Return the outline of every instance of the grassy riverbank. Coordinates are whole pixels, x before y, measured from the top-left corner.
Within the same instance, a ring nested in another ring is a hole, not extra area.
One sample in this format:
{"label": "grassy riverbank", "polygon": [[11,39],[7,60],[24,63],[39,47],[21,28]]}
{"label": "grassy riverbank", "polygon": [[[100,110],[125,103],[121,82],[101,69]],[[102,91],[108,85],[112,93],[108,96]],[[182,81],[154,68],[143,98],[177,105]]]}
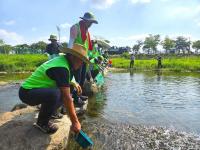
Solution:
{"label": "grassy riverbank", "polygon": [[34,54],[15,55],[11,55],[1,54],[0,57],[0,72],[27,72],[35,70],[36,66],[37,67],[48,59],[46,55],[38,54]]}
{"label": "grassy riverbank", "polygon": [[[0,72],[25,72],[34,71],[39,65],[48,60],[47,56],[42,54],[37,54],[11,55],[1,54],[0,57]],[[162,63],[163,67],[162,70],[171,71],[200,71],[200,56],[187,56],[181,57],[171,56],[173,57],[166,56],[168,57],[163,57]],[[136,58],[134,68],[136,70],[153,70],[157,69],[157,60],[153,57],[150,58],[144,57],[137,58],[137,55]],[[118,68],[123,68],[128,69],[129,67],[130,60],[126,58],[120,57],[114,57],[113,59],[112,57],[113,67]]]}
{"label": "grassy riverbank", "polygon": [[[171,71],[200,71],[200,56],[190,56],[186,57],[171,57],[163,58],[162,62],[162,66],[163,64],[162,70]],[[150,59],[142,59],[138,60],[136,56],[136,58],[134,68],[136,70],[153,70],[157,69],[157,60],[152,58]],[[130,60],[125,58],[119,57],[117,58],[112,58],[113,67],[118,68],[129,68]]]}

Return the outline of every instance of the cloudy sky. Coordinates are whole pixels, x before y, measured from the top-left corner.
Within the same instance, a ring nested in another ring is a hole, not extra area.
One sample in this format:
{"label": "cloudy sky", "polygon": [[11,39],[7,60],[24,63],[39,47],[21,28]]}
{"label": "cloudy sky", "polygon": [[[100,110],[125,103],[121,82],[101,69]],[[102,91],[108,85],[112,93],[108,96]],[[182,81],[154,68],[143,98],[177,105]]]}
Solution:
{"label": "cloudy sky", "polygon": [[200,39],[200,0],[56,0],[0,0],[0,39],[3,39],[6,43],[14,45],[24,43],[30,43],[42,40],[46,42],[50,34],[57,34],[56,25],[61,26],[61,42],[68,41],[69,37],[69,30],[70,26],[78,22],[80,17],[87,11],[93,12],[99,22],[99,25],[94,24],[90,29],[91,35],[103,37],[111,41],[111,45],[124,46],[133,46],[136,40],[142,40],[149,34],[160,34],[163,39],[167,35],[172,38],[174,38],[181,35],[194,40]]}

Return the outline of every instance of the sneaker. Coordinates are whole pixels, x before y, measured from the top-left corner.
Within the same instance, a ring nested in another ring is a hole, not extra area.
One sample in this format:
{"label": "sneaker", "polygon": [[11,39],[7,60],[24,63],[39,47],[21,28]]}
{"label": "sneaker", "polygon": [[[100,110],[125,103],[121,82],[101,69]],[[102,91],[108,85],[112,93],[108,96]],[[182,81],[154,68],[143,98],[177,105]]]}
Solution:
{"label": "sneaker", "polygon": [[52,134],[56,132],[58,130],[58,126],[54,124],[51,122],[50,121],[47,125],[43,125],[39,123],[34,123],[33,125],[37,128],[41,130],[43,132],[48,134]]}
{"label": "sneaker", "polygon": [[85,96],[81,95],[80,97],[82,101],[84,101],[88,100],[88,96]]}
{"label": "sneaker", "polygon": [[50,117],[53,119],[61,119],[63,116],[64,115],[58,112],[57,112],[55,113]]}

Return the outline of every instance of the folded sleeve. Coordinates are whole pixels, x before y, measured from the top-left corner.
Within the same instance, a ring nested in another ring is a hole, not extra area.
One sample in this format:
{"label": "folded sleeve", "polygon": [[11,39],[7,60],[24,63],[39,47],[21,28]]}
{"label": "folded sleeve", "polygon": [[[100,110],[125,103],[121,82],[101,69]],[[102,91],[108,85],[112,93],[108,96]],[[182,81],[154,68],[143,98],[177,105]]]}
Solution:
{"label": "folded sleeve", "polygon": [[55,67],[48,69],[46,72],[47,76],[53,80],[55,80],[57,87],[69,87],[70,85],[70,74],[68,70],[67,70],[63,67]]}

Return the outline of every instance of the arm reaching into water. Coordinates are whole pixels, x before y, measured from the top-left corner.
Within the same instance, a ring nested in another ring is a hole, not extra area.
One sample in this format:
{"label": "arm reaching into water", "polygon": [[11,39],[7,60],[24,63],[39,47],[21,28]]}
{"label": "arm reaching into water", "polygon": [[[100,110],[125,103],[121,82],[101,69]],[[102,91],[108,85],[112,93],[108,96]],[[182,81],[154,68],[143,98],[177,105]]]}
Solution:
{"label": "arm reaching into water", "polygon": [[70,94],[70,88],[68,87],[62,87],[60,88],[62,95],[62,97],[65,108],[67,108],[68,112],[69,112],[69,116],[72,123],[72,130],[76,133],[78,133],[81,129],[81,125],[76,114],[75,109],[73,102],[73,100]]}

